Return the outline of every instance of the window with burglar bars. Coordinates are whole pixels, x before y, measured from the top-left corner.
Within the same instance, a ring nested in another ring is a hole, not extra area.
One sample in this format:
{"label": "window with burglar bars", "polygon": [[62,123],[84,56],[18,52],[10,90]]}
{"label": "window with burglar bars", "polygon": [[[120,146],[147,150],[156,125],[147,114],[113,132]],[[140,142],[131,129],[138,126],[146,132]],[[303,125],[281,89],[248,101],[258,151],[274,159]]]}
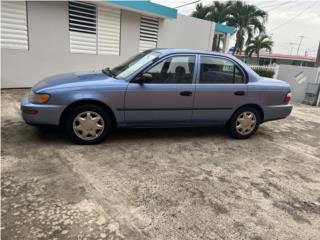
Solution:
{"label": "window with burglar bars", "polygon": [[16,49],[28,50],[28,35],[27,16],[26,1],[1,1],[1,48]]}
{"label": "window with burglar bars", "polygon": [[71,1],[69,4],[69,21],[70,43],[70,51],[73,53],[80,53],[97,54],[101,55],[105,54],[110,55],[119,55],[120,49],[120,10],[108,8],[103,6],[97,6],[93,4],[75,1]]}
{"label": "window with burglar bars", "polygon": [[157,47],[158,37],[159,24],[159,20],[156,18],[142,16],[140,22],[140,31],[139,48],[139,52],[145,51],[145,50]]}

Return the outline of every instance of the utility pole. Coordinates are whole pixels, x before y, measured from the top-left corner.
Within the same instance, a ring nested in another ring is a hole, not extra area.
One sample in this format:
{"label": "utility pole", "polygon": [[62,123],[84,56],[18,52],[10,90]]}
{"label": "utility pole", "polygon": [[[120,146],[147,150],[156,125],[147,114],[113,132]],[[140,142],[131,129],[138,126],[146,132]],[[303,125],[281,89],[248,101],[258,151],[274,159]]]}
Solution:
{"label": "utility pole", "polygon": [[[316,66],[317,67],[320,67],[320,41],[319,43],[317,54],[315,67]],[[320,100],[320,95],[319,97],[319,102]],[[320,84],[320,81],[319,82]]]}
{"label": "utility pole", "polygon": [[300,37],[299,35],[300,39],[299,45],[297,51],[297,55],[299,55],[299,52],[302,41],[305,36],[301,35]]}
{"label": "utility pole", "polygon": [[298,44],[294,42],[290,42],[288,43],[291,47],[289,54],[292,55],[293,50],[295,45],[299,45]]}

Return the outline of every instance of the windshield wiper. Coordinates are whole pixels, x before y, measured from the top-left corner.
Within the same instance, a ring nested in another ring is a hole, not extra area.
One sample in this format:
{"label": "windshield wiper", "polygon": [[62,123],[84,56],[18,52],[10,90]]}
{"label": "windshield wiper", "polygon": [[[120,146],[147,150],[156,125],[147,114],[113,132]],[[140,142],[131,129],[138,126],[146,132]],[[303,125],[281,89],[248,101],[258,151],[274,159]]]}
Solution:
{"label": "windshield wiper", "polygon": [[111,70],[108,66],[107,68],[103,69],[102,72],[109,76],[114,77],[116,76]]}

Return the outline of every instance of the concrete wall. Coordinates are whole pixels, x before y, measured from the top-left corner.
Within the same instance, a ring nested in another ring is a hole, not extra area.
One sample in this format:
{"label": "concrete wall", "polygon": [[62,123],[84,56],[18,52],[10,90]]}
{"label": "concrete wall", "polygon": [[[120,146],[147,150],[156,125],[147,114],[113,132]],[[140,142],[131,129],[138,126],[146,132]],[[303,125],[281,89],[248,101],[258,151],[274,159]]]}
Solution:
{"label": "concrete wall", "polygon": [[[101,69],[105,67],[112,67],[119,64],[138,52],[139,42],[140,14],[126,10],[121,10],[121,33],[120,56],[84,54],[70,53],[68,23],[68,2],[36,1],[32,2],[28,1],[27,7],[28,13],[29,51],[22,50],[2,49],[1,56],[1,88],[11,88],[30,87],[40,80],[50,75],[67,72]],[[212,43],[210,35],[210,29],[211,23],[206,21],[196,19],[184,16],[179,16],[177,20],[164,20],[160,21],[160,27],[158,47],[183,47],[207,50]]]}
{"label": "concrete wall", "polygon": [[123,61],[137,52],[139,43],[138,39],[139,29],[138,23],[140,18],[138,14],[126,11],[122,11],[121,26],[121,37],[126,40],[121,42],[121,52],[120,56],[111,56],[87,54],[80,54],[70,53],[68,25],[68,9],[67,2],[51,2],[28,2],[29,51],[20,50],[2,49],[1,56],[1,65],[2,69],[1,78],[2,88],[26,87],[30,87],[43,78],[55,74],[73,71],[100,69],[107,66],[111,67]]}
{"label": "concrete wall", "polygon": [[[263,65],[268,65],[274,63],[283,65],[294,65],[301,66],[299,65],[310,67],[314,67],[316,63],[312,62],[302,61],[303,62],[298,61],[298,62],[293,60],[287,59],[273,59],[260,57],[261,61],[264,61],[265,64]],[[257,65],[259,64],[256,57],[249,57],[237,56],[237,57],[248,64]]]}
{"label": "concrete wall", "polygon": [[320,73],[320,68],[304,67],[300,66],[286,65],[280,65],[279,68],[278,76],[277,78],[284,81],[288,82],[290,84],[292,93],[292,100],[295,102],[302,102],[305,96],[306,89],[307,87],[307,83],[315,83],[320,82],[320,76],[319,71]]}
{"label": "concrete wall", "polygon": [[200,50],[212,50],[212,45],[214,33],[214,27],[215,23],[187,16],[182,15],[178,15],[177,19],[165,19],[161,21],[159,25],[159,36],[158,47],[163,48],[186,48]]}

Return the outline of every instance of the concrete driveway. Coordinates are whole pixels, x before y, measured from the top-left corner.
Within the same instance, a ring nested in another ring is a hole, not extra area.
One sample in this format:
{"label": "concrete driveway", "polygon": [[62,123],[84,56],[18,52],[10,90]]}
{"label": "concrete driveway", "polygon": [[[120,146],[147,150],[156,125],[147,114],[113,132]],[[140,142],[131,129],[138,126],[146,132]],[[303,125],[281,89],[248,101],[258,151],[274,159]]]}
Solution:
{"label": "concrete driveway", "polygon": [[24,124],[19,115],[19,101],[26,90],[2,91],[2,177],[2,239],[165,239],[238,239],[291,239],[320,239],[320,108],[296,105],[292,114],[288,119],[263,124],[257,134],[249,140],[240,141],[231,139],[223,129],[213,128],[117,130],[111,137],[101,144],[92,146],[81,146],[72,144],[57,130],[40,130]]}

